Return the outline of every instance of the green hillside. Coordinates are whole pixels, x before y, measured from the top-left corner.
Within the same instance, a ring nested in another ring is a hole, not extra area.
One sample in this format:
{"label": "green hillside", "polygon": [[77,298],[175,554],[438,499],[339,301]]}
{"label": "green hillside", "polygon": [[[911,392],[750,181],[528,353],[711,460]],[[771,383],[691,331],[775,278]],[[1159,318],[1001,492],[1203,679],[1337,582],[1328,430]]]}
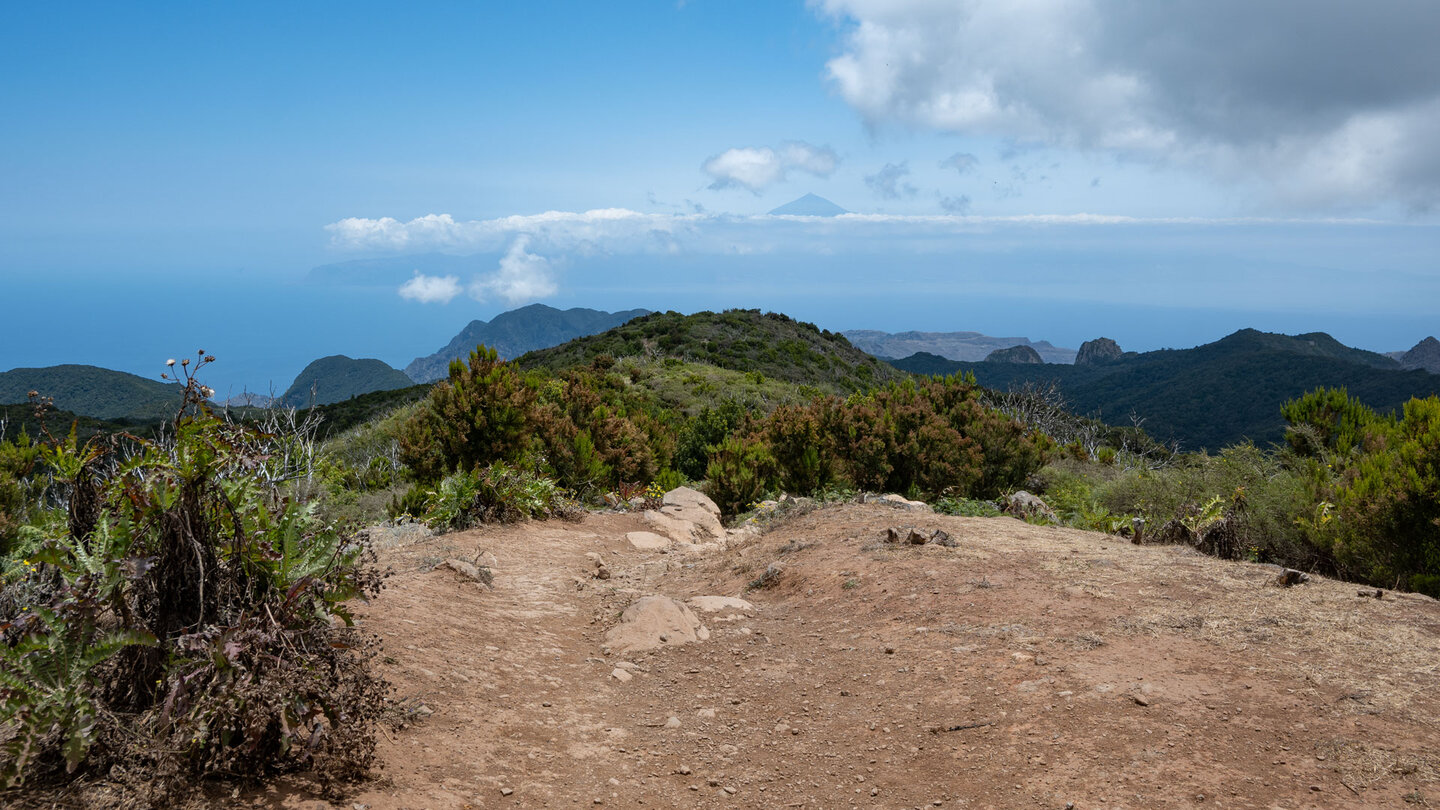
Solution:
{"label": "green hillside", "polygon": [[933,375],[972,371],[981,385],[1002,390],[1032,382],[1057,382],[1071,410],[1083,414],[1096,414],[1111,424],[1129,424],[1131,412],[1143,419],[1146,432],[1161,440],[1178,440],[1185,449],[1215,449],[1248,439],[1261,443],[1280,441],[1285,424],[1280,414],[1280,405],[1318,387],[1346,387],[1352,395],[1379,411],[1392,411],[1412,397],[1440,393],[1440,377],[1423,371],[1403,371],[1392,358],[1347,347],[1322,332],[1291,337],[1246,329],[1210,344],[1190,349],[1147,352],[1100,365],[1076,366],[952,362],[927,354],[894,361],[894,366],[910,372]]}
{"label": "green hillside", "polygon": [[562,345],[526,354],[516,361],[523,368],[556,371],[589,364],[602,355],[614,358],[671,358],[769,378],[832,393],[851,393],[905,377],[904,373],[853,347],[845,337],[779,314],[748,310],[729,310],[719,313],[705,311],[686,316],[675,312],[652,313],[598,335],[576,339]]}
{"label": "green hillside", "polygon": [[377,359],[353,359],[343,355],[335,355],[316,360],[306,366],[280,398],[281,403],[290,407],[307,407],[312,404],[323,405],[344,401],[354,396],[379,391],[407,388],[415,384],[404,373]]}
{"label": "green hillside", "polygon": [[318,430],[322,437],[334,436],[358,425],[386,416],[401,407],[424,398],[433,384],[417,384],[404,388],[383,390],[362,394],[337,402],[317,406],[315,410],[323,417]]}
{"label": "green hillside", "polygon": [[40,368],[18,368],[0,374],[0,404],[26,403],[28,392],[35,391],[43,396],[52,397],[56,408],[84,416],[105,420],[127,418],[144,420],[172,416],[179,404],[179,390],[177,386],[127,373],[86,365],[67,364]]}

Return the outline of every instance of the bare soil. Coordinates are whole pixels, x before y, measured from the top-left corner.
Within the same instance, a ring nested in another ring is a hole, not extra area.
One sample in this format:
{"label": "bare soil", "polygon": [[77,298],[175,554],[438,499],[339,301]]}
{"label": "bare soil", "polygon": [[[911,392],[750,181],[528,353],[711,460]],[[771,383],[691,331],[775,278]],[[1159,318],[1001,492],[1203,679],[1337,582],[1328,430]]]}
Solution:
{"label": "bare soil", "polygon": [[[685,807],[1246,808],[1440,806],[1440,603],[1415,595],[1361,596],[1359,586],[1321,579],[1289,589],[1268,585],[1273,567],[1209,559],[1182,547],[1135,547],[1119,538],[998,518],[947,518],[872,504],[823,507],[788,519],[737,547],[702,555],[632,550],[623,534],[645,528],[637,514],[598,514],[579,523],[539,522],[441,536],[382,553],[396,573],[362,621],[384,639],[383,673],[395,684],[398,722],[382,739],[380,776],[332,806],[294,780],[234,798],[235,805],[318,808]],[[741,596],[756,605],[751,615],[699,614],[712,633],[708,641],[625,656],[604,651],[604,634],[630,601],[648,594]],[[911,525],[948,532],[957,546],[881,544],[885,528]],[[448,557],[475,559],[488,550],[495,558],[493,590],[435,564]],[[746,589],[775,560],[784,570],[767,587]],[[595,580],[588,551],[602,554],[613,577]],[[611,674],[624,661],[634,674],[626,683]]]}

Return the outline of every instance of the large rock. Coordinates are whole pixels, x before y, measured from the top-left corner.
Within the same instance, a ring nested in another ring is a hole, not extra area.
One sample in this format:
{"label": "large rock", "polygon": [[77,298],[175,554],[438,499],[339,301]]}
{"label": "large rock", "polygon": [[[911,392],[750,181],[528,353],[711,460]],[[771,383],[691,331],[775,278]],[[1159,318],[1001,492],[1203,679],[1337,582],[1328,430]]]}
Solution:
{"label": "large rock", "polygon": [[1024,490],[1018,490],[1009,496],[1004,507],[1004,512],[1023,520],[1042,519],[1055,524],[1061,523],[1051,508],[1040,498]]}
{"label": "large rock", "polygon": [[665,494],[662,501],[665,506],[674,506],[687,509],[696,508],[701,509],[717,517],[720,515],[720,510],[713,500],[701,492],[689,487],[678,487]]}
{"label": "large rock", "polygon": [[985,362],[1013,363],[1026,364],[1043,364],[1044,360],[1037,350],[1028,345],[1018,345],[996,350],[985,357]]}
{"label": "large rock", "polygon": [[1082,343],[1077,353],[1074,365],[1088,365],[1112,362],[1122,357],[1123,353],[1116,341],[1102,337]]}
{"label": "large rock", "polygon": [[719,518],[719,510],[712,500],[702,493],[687,487],[679,487],[665,494],[660,510],[649,510],[643,515],[646,522],[658,532],[680,543],[706,543],[724,540],[727,534]]}
{"label": "large rock", "polygon": [[606,646],[617,653],[653,649],[665,646],[674,646],[708,640],[710,633],[690,609],[673,599],[657,595],[644,597],[631,604],[622,613],[618,624],[606,632]]}

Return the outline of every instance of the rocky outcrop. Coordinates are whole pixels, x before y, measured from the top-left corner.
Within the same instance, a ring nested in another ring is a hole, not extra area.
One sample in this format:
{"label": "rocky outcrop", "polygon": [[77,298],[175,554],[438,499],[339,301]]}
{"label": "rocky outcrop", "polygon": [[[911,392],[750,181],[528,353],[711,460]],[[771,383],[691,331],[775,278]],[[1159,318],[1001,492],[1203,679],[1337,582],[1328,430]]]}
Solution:
{"label": "rocky outcrop", "polygon": [[1112,339],[1102,337],[1082,343],[1077,353],[1074,365],[1092,365],[1112,362],[1121,358],[1123,353],[1117,342]]}
{"label": "rocky outcrop", "polygon": [[985,362],[1033,364],[1043,364],[1045,361],[1033,347],[1026,345],[1019,345],[994,351],[985,357]]}
{"label": "rocky outcrop", "polygon": [[1434,373],[1440,373],[1440,341],[1431,335],[1418,343],[1414,347],[1397,358],[1404,369],[1421,369]]}

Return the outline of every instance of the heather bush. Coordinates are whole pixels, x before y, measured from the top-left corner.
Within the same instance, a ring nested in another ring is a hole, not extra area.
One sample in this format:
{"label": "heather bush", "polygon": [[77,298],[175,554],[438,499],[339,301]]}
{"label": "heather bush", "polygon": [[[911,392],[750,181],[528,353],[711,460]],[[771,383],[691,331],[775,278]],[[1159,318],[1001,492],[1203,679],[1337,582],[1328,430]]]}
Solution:
{"label": "heather bush", "polygon": [[765,492],[779,490],[806,495],[833,486],[931,496],[991,497],[1016,486],[1043,463],[1052,444],[1046,438],[980,403],[979,390],[970,380],[954,377],[934,380],[909,380],[849,398],[819,397],[802,406],[783,406],[742,428],[743,437],[734,437],[714,447],[708,472],[711,495],[728,515]]}

